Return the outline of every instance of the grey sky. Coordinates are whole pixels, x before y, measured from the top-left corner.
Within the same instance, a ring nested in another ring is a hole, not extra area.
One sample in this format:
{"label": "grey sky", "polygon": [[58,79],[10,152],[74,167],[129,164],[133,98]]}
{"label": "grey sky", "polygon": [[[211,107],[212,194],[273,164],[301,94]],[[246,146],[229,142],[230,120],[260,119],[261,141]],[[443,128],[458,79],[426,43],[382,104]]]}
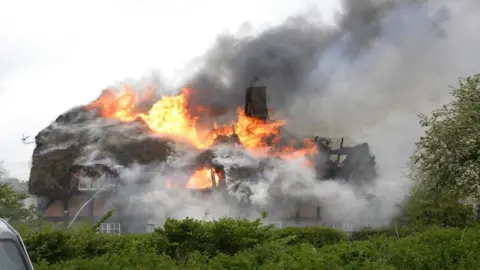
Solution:
{"label": "grey sky", "polygon": [[73,106],[85,103],[96,97],[104,86],[129,78],[138,79],[156,69],[169,80],[176,81],[191,59],[202,54],[214,41],[218,34],[225,31],[236,31],[245,21],[260,26],[279,21],[292,14],[317,7],[328,21],[340,4],[335,0],[312,1],[302,0],[294,2],[279,0],[229,2],[217,0],[191,1],[186,0],[168,1],[139,0],[135,1],[115,0],[91,1],[62,1],[58,0],[30,1],[23,0],[15,1],[0,0],[0,86],[0,119],[2,126],[0,136],[0,158],[13,176],[26,180],[29,174],[29,164],[33,145],[23,145],[20,140],[23,133],[33,136],[52,121],[61,113]]}

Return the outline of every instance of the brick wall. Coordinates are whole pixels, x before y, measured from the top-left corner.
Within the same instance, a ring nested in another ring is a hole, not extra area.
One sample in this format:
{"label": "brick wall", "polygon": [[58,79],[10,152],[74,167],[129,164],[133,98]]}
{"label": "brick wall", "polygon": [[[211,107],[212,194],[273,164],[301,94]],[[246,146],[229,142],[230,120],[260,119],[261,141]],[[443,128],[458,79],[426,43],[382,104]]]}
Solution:
{"label": "brick wall", "polygon": [[63,210],[64,212],[64,206],[63,201],[59,200],[57,200],[44,212],[44,216],[47,217],[60,217],[64,215]]}
{"label": "brick wall", "polygon": [[[93,214],[93,216],[102,216],[108,211],[114,207],[112,205],[107,203],[107,198],[104,196],[98,196],[91,201],[93,204],[93,212],[91,208],[90,203],[86,205],[79,214],[78,217],[87,217]],[[71,217],[75,216],[85,202],[87,202],[92,195],[88,193],[82,193],[73,196],[68,199],[68,206],[69,216]],[[53,217],[64,217],[64,200],[57,200],[45,210],[44,215],[46,218]],[[114,213],[114,215],[118,215],[118,213]]]}
{"label": "brick wall", "polygon": [[[82,194],[80,195],[72,196],[69,200],[68,202],[69,214],[71,217],[75,216],[80,209],[83,204],[90,198],[87,194]],[[80,217],[84,217],[89,215],[89,208],[87,204],[78,215]]]}

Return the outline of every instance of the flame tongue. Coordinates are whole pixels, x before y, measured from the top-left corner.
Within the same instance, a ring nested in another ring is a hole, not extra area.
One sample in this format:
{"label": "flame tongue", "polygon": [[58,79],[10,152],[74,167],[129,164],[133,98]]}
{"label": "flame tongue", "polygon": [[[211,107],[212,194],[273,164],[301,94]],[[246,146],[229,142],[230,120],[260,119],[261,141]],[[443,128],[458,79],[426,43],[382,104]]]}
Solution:
{"label": "flame tongue", "polygon": [[[216,138],[221,135],[230,135],[235,133],[243,146],[247,149],[255,149],[268,147],[265,139],[270,138],[274,144],[279,138],[279,127],[285,124],[285,121],[278,121],[269,123],[245,116],[242,109],[238,108],[238,120],[231,124],[219,127],[215,124],[215,131],[203,130],[197,126],[197,119],[191,116],[187,108],[188,98],[192,91],[183,88],[181,94],[174,96],[164,96],[154,104],[148,112],[142,113],[136,111],[137,104],[153,97],[151,91],[139,98],[136,92],[126,85],[123,90],[117,93],[110,89],[105,91],[94,101],[85,107],[90,110],[98,110],[103,117],[114,119],[124,122],[129,122],[138,119],[142,119],[153,133],[171,137],[177,140],[185,141],[200,149],[206,149],[212,146]],[[202,188],[211,187],[212,183],[220,181],[220,176],[212,169],[200,169],[193,174],[186,186],[190,188]],[[306,143],[303,149],[298,150],[290,146],[275,150],[275,154],[287,158],[291,158],[310,153],[316,150],[315,145]],[[175,186],[171,182],[169,186]],[[199,111],[205,108],[198,108]]]}
{"label": "flame tongue", "polygon": [[174,96],[164,96],[156,103],[153,106],[147,114],[139,114],[140,118],[143,119],[154,133],[172,136],[178,139],[186,140],[195,146],[200,149],[204,149],[210,146],[211,142],[201,141],[197,134],[196,123],[196,119],[193,119],[189,114],[186,106],[189,93],[189,89],[183,89],[182,95]]}
{"label": "flame tongue", "polygon": [[186,187],[189,188],[208,188],[213,186],[213,183],[215,183],[215,187],[219,185],[220,177],[218,173],[213,169],[199,169],[201,170],[196,170],[189,180]]}

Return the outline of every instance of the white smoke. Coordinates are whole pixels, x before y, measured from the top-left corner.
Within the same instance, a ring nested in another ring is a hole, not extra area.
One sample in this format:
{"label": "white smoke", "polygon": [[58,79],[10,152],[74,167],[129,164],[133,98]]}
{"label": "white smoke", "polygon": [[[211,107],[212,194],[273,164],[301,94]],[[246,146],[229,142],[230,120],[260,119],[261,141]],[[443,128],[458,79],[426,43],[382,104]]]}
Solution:
{"label": "white smoke", "polygon": [[[120,176],[123,183],[114,202],[123,206],[125,211],[133,218],[130,227],[139,226],[138,230],[142,230],[149,219],[160,225],[168,218],[182,219],[187,217],[210,220],[227,217],[257,219],[263,211],[271,214],[269,222],[279,222],[287,213],[282,209],[294,206],[296,201],[318,201],[322,208],[322,223],[342,224],[348,223],[358,227],[367,225],[378,226],[387,224],[395,213],[395,206],[391,199],[386,200],[379,196],[369,200],[365,195],[365,191],[347,183],[336,181],[318,181],[314,170],[304,165],[306,159],[302,157],[291,159],[280,159],[269,157],[234,146],[223,145],[214,148],[215,157],[213,161],[224,166],[227,188],[206,194],[196,191],[185,189],[167,188],[167,182],[172,181],[184,185],[192,174],[191,171],[185,171],[186,166],[192,163],[192,159],[198,152],[180,151],[166,163],[146,166],[135,165],[122,170]],[[374,194],[379,189],[385,189],[385,185],[375,185],[373,189]],[[233,170],[241,170],[239,174]]]}

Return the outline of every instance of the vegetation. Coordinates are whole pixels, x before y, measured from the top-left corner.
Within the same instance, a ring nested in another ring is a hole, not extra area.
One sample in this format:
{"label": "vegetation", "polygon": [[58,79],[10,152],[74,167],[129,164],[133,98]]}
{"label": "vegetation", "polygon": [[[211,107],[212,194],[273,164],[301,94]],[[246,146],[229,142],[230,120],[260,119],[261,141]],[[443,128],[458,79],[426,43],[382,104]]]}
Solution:
{"label": "vegetation", "polygon": [[224,219],[212,222],[187,219],[182,221],[168,220],[164,228],[149,234],[116,236],[104,234],[96,234],[90,230],[68,231],[45,229],[39,232],[23,232],[24,241],[37,269],[276,269],[477,269],[480,262],[480,226],[467,228],[431,228],[427,230],[407,233],[402,230],[402,235],[390,235],[385,229],[364,231],[354,237],[349,237],[342,232],[325,228],[290,228],[280,229],[262,226],[259,220],[252,222],[241,220]]}
{"label": "vegetation", "polygon": [[416,184],[412,192],[410,200],[406,202],[404,211],[409,214],[404,217],[409,224],[416,223],[420,219],[427,224],[439,224],[443,226],[467,226],[478,221],[480,198],[480,138],[477,134],[480,134],[480,74],[460,80],[459,87],[452,90],[453,99],[450,103],[432,112],[429,116],[421,115],[420,123],[426,130],[425,135],[416,143],[417,149],[412,157],[412,178]]}
{"label": "vegetation", "polygon": [[[92,228],[73,230],[56,230],[45,227],[40,230],[19,229],[37,269],[351,269],[480,269],[480,223],[477,211],[480,200],[480,113],[480,75],[460,80],[459,88],[453,90],[453,101],[427,116],[421,115],[420,123],[427,131],[418,143],[416,151],[412,157],[412,175],[415,185],[410,196],[403,205],[403,211],[390,227],[373,229],[367,228],[348,234],[332,229],[315,227],[279,229],[261,225],[260,219],[253,222],[243,220],[223,219],[213,222],[209,222],[190,219],[182,220],[168,220],[161,229],[149,234],[116,236],[96,233]],[[15,205],[16,196],[7,203]]]}
{"label": "vegetation", "polygon": [[426,128],[426,133],[417,144],[417,150],[412,159],[418,164],[415,177],[424,183],[422,187],[426,193],[435,195],[441,193],[478,204],[480,196],[480,184],[479,180],[480,168],[478,164],[480,160],[480,116],[480,74],[460,81],[460,87],[453,90],[452,94],[454,98],[452,102],[432,112],[430,116],[421,115],[420,124]]}
{"label": "vegetation", "polygon": [[0,184],[0,217],[6,219],[12,224],[21,223],[30,223],[37,219],[36,213],[33,207],[28,208],[24,206],[23,201],[29,196],[25,193],[20,193],[15,191],[7,184]]}

